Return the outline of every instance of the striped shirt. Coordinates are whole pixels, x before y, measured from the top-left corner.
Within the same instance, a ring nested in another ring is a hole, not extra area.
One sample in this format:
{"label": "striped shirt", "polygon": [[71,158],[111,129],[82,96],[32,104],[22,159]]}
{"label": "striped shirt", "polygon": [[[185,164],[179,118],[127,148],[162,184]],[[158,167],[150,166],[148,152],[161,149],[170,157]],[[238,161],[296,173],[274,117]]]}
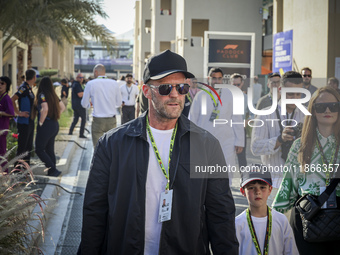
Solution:
{"label": "striped shirt", "polygon": [[[268,115],[260,115],[255,118],[261,121],[257,121],[251,124],[259,127],[253,127],[252,132],[251,149],[252,153],[256,156],[261,156],[262,165],[263,164],[269,167],[269,169],[273,169],[270,167],[279,167],[284,166],[285,161],[281,157],[281,146],[275,149],[274,150],[278,136],[281,134],[279,121],[277,117],[275,110],[272,114]],[[279,188],[283,177],[283,171],[272,171],[271,173],[274,188]],[[304,118],[304,114],[297,108],[296,108],[292,116],[288,116],[288,120],[289,119],[293,119],[298,122],[303,122]],[[286,120],[287,116],[280,115],[281,121]],[[281,107],[278,103],[278,110],[281,115]],[[283,124],[288,125],[288,122]],[[262,122],[264,124],[260,126]],[[293,122],[292,125],[296,123]]]}

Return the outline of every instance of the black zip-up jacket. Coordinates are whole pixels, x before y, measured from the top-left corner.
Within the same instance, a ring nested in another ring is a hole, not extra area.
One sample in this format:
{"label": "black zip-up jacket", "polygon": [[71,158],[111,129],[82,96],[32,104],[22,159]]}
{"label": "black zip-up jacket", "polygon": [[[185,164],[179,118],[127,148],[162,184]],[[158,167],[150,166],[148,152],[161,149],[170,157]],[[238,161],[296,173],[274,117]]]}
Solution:
{"label": "black zip-up jacket", "polygon": [[[81,254],[123,254],[127,255],[138,254],[143,254],[145,238],[145,206],[146,184],[149,156],[149,145],[146,132],[146,112],[141,117],[108,132],[100,139],[95,150],[88,181],[84,200]],[[195,170],[197,166],[225,166],[225,160],[219,143],[211,134],[195,125],[182,115],[179,119],[177,132],[171,160],[170,173],[170,187],[173,191],[172,215],[170,221],[163,222],[160,240],[159,254],[210,254],[209,242],[214,254],[238,254],[238,243],[235,232],[235,207],[227,178],[192,178],[189,172]],[[201,177],[208,177],[203,172]],[[224,177],[228,176],[223,172]]]}

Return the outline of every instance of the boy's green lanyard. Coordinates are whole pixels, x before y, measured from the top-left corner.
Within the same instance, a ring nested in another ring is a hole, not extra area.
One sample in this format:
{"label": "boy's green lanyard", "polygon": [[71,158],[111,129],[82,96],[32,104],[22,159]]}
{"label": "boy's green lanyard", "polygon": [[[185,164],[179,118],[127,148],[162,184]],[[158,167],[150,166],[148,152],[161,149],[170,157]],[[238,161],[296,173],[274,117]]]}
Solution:
{"label": "boy's green lanyard", "polygon": [[[267,222],[266,233],[265,238],[263,255],[267,255],[268,254],[270,235],[271,237],[272,225],[272,217],[271,210],[267,205]],[[248,224],[251,234],[252,239],[256,249],[258,255],[262,255],[259,243],[258,242],[258,241],[253,223],[251,218],[251,214],[249,208],[248,208],[246,212],[246,215]]]}
{"label": "boy's green lanyard", "polygon": [[[322,164],[325,165],[326,163],[327,167],[326,178],[326,188],[330,183],[330,179],[329,162],[327,160],[326,155],[324,153],[323,149],[319,140],[317,136],[317,141],[319,149],[321,154]],[[332,164],[334,164],[336,163],[339,149],[339,144],[338,144],[332,156],[331,160]]]}
{"label": "boy's green lanyard", "polygon": [[158,149],[153,137],[152,132],[149,125],[148,116],[146,116],[146,126],[150,139],[151,143],[159,164],[164,175],[167,180],[166,189],[167,190],[169,190],[169,184],[170,182],[169,177],[170,163],[173,149],[174,145],[174,142],[177,130],[177,122],[174,129],[172,133],[170,144],[169,156],[168,167],[168,171],[166,171],[161,159]]}

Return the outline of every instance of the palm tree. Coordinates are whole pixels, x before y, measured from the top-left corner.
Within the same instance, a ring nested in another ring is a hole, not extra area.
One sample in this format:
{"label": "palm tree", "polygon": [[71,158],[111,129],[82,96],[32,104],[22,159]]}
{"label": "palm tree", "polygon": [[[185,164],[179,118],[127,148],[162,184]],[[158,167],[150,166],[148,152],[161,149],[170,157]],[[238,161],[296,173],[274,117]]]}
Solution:
{"label": "palm tree", "polygon": [[[39,43],[42,47],[46,46],[49,38],[56,43],[62,48],[65,42],[72,44],[82,44],[86,45],[86,41],[85,37],[89,35],[99,41],[110,50],[115,43],[114,39],[106,28],[96,23],[94,19],[96,15],[106,18],[106,13],[102,9],[100,0],[13,0],[9,1],[5,0],[0,0],[1,5],[0,12],[1,21],[0,28],[4,35],[3,48],[4,55],[14,47],[15,42],[10,40],[13,36],[28,45],[28,66],[31,67],[31,57],[32,47],[34,43]],[[21,60],[19,55],[18,66]]]}

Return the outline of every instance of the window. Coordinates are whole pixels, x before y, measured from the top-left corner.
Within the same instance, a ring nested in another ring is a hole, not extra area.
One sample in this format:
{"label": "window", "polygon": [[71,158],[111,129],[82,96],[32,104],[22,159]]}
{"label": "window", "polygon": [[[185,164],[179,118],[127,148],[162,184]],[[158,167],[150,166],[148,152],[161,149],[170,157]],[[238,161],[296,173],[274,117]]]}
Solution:
{"label": "window", "polygon": [[209,20],[197,19],[192,19],[191,30],[191,36],[202,37],[204,37],[204,31],[208,31],[209,29]]}
{"label": "window", "polygon": [[145,31],[146,33],[150,33],[151,31],[151,20],[145,20]]}
{"label": "window", "polygon": [[203,47],[204,45],[203,38],[204,40],[204,32],[209,30],[209,20],[203,19],[192,19],[191,26],[191,37],[192,37],[190,41],[192,47],[196,47],[198,46]]}
{"label": "window", "polygon": [[161,41],[160,44],[160,52],[170,49],[168,50],[171,50],[171,42],[169,41]]}
{"label": "window", "polygon": [[171,0],[161,0],[161,7],[160,14],[163,15],[171,15]]}

